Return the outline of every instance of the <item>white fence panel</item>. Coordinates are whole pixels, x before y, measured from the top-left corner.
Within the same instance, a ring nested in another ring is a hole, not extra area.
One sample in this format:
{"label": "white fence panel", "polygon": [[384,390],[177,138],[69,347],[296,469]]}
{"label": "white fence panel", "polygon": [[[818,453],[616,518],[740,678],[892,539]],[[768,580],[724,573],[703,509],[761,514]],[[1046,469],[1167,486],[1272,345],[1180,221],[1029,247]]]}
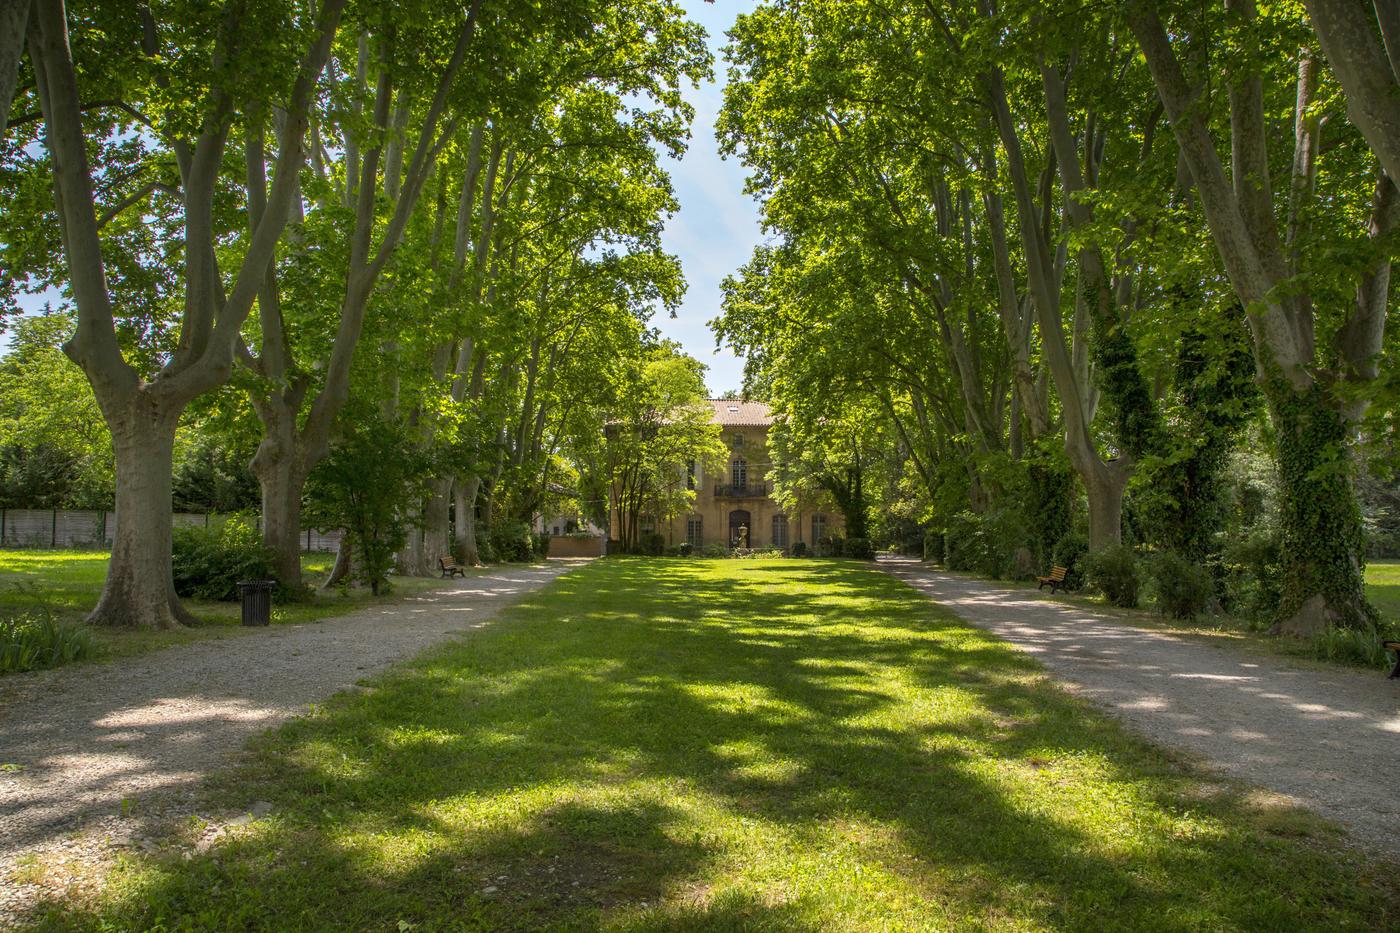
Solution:
{"label": "white fence panel", "polygon": [[[111,546],[116,525],[115,512],[17,509],[0,509],[0,546],[39,548],[106,548]],[[309,528],[302,533],[302,544],[306,551],[333,552],[338,549],[342,535],[339,531],[322,532]],[[228,516],[199,513],[174,513],[172,517],[174,526],[193,526],[206,527],[224,520]]]}
{"label": "white fence panel", "polygon": [[110,533],[104,526],[104,513],[95,511],[59,511],[54,514],[54,540],[52,546],[62,548],[101,548]]}
{"label": "white fence panel", "polygon": [[342,536],[340,531],[322,532],[308,529],[305,535],[304,549],[309,552],[333,552],[338,550]]}
{"label": "white fence panel", "polygon": [[53,547],[54,512],[47,510],[30,510],[14,509],[5,511],[4,518],[3,540],[6,545],[22,547]]}

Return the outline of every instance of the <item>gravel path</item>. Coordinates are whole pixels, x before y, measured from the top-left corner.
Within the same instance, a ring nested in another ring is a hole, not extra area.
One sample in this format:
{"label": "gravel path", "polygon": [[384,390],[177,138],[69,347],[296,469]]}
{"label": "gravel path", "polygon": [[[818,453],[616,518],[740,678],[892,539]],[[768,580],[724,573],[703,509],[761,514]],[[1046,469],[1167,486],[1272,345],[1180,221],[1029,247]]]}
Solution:
{"label": "gravel path", "polygon": [[305,712],[309,706],[435,643],[486,625],[508,603],[583,562],[560,560],[542,566],[500,569],[443,584],[443,589],[393,605],[370,608],[318,624],[277,627],[231,639],[211,639],[98,666],[72,668],[6,678],[0,708],[0,767],[0,800],[0,880],[21,855],[93,832],[126,838],[140,832],[139,817],[157,813],[172,800],[189,799],[202,775],[228,762],[249,737]]}
{"label": "gravel path", "polygon": [[931,571],[912,560],[881,560],[881,568],[920,590],[968,622],[996,634],[1035,656],[1061,681],[1160,744],[1186,750],[1232,776],[1274,790],[1343,824],[1361,845],[1400,859],[1400,684],[1379,673],[1291,666],[1286,659],[1177,637],[1113,621],[1082,608],[1049,601],[1030,592]]}

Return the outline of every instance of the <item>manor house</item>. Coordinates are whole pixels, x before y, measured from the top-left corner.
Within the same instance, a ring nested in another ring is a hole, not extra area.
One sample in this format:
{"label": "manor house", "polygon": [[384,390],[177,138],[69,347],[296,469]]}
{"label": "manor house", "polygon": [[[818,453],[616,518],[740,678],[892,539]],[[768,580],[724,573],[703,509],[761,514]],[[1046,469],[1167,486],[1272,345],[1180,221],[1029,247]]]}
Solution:
{"label": "manor house", "polygon": [[697,549],[708,545],[789,550],[796,542],[806,542],[809,548],[825,538],[842,534],[843,524],[840,514],[817,505],[786,515],[772,497],[771,464],[766,438],[773,419],[767,404],[742,400],[709,399],[715,423],[720,426],[726,453],[725,465],[718,475],[707,475],[701,464],[687,464],[687,481],[696,492],[693,511],[676,516],[659,528],[644,518],[642,532],[660,531],[669,547],[687,542]]}

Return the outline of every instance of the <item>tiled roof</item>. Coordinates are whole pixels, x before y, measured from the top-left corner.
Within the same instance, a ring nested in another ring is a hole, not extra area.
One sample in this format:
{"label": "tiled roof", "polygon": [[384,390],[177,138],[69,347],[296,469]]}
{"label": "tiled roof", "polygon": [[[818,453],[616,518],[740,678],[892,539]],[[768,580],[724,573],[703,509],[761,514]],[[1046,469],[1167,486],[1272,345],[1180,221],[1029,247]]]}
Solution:
{"label": "tiled roof", "polygon": [[707,399],[708,403],[714,408],[714,422],[722,426],[770,426],[774,422],[768,405],[761,402],[742,400]]}

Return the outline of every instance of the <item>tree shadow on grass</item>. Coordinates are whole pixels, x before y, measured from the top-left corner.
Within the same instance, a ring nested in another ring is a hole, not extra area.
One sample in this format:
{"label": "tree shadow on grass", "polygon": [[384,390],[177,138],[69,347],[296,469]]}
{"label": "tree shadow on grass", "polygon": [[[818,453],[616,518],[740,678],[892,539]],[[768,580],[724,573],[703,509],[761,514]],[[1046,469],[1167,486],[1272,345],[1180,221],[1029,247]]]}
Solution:
{"label": "tree shadow on grass", "polygon": [[90,913],[55,903],[45,922],[57,927],[180,925],[244,929],[393,928],[401,920],[420,929],[739,929],[978,924],[1149,929],[1373,925],[1386,919],[1388,891],[1326,844],[1303,846],[1267,832],[1237,791],[1184,771],[1048,684],[1028,658],[928,606],[904,586],[856,565],[835,562],[705,563],[620,561],[597,564],[528,597],[494,630],[432,653],[416,665],[261,740],[253,764],[220,780],[224,800],[272,800],[277,815],[201,854],[159,858]]}

